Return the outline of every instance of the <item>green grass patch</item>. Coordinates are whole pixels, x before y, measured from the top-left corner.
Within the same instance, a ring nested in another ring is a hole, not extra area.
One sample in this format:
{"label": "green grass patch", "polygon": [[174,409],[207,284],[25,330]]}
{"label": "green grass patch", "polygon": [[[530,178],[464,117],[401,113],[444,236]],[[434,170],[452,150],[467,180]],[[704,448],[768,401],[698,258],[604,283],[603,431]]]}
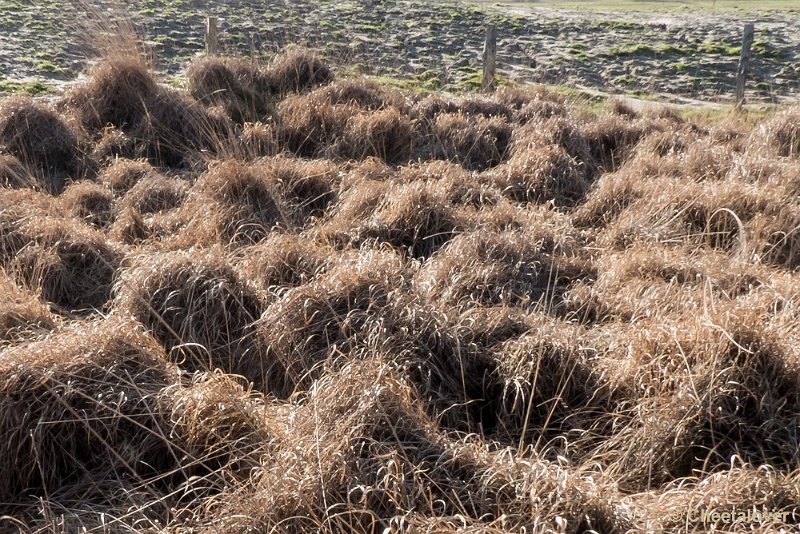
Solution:
{"label": "green grass patch", "polygon": [[688,72],[690,66],[687,62],[680,61],[673,64],[673,67],[676,73],[681,74]]}
{"label": "green grass patch", "polygon": [[51,85],[41,81],[27,82],[20,82],[8,80],[0,81],[0,94],[19,94],[31,96],[43,96],[51,94],[55,92],[54,87]]}
{"label": "green grass patch", "polygon": [[698,47],[698,51],[704,54],[725,56],[732,57],[738,57],[741,53],[741,45],[733,45],[723,42],[703,42]]}
{"label": "green grass patch", "polygon": [[690,54],[690,50],[679,46],[664,44],[655,45],[637,43],[637,44],[622,46],[615,46],[608,49],[607,55],[618,57],[651,57],[671,55],[674,56],[685,56]]}

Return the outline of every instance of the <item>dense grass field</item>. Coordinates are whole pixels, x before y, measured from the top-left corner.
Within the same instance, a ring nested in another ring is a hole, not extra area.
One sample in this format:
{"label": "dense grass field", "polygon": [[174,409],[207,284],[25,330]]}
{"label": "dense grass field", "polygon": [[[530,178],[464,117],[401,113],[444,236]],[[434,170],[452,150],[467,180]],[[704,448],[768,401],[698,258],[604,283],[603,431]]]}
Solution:
{"label": "dense grass field", "polygon": [[506,86],[491,95],[407,92],[358,77],[343,77],[306,49],[292,47],[265,61],[199,57],[181,72],[181,84],[166,84],[137,53],[110,52],[64,93],[38,99],[17,95],[0,98],[0,532],[483,532],[794,532],[800,514],[800,108],[781,107],[767,113],[705,115],[654,106],[638,111],[615,99],[591,108],[542,86]]}

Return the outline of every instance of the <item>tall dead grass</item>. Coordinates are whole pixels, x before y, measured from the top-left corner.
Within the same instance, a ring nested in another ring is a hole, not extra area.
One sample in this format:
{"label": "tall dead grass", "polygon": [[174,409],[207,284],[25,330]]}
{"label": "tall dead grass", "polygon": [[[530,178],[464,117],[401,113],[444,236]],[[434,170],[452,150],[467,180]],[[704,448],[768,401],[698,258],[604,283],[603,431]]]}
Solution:
{"label": "tall dead grass", "polygon": [[[0,530],[162,532],[611,532],[790,531],[797,522],[800,403],[800,220],[796,108],[766,117],[700,119],[668,111],[638,112],[616,101],[595,113],[545,89],[504,89],[491,96],[414,96],[361,79],[333,80],[333,71],[307,50],[293,48],[268,63],[204,57],[189,67],[186,90],[164,86],[137,54],[118,54],[97,63],[84,79],[53,103],[17,97],[0,100],[0,522]],[[742,512],[763,507],[790,515],[770,523],[724,524],[696,512]]]}

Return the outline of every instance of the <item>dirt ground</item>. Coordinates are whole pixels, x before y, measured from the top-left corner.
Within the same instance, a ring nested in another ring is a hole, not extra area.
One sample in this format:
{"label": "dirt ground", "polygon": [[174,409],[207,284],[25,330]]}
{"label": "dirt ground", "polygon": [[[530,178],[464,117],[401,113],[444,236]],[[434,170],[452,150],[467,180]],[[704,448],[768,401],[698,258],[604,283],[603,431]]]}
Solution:
{"label": "dirt ground", "polygon": [[[154,54],[159,68],[174,76],[193,57],[202,52],[205,16],[218,15],[224,47],[229,53],[267,57],[288,44],[297,43],[318,50],[329,62],[357,73],[400,78],[419,88],[456,90],[474,88],[480,81],[480,59],[486,23],[498,26],[498,63],[501,79],[566,85],[642,97],[655,95],[667,100],[682,97],[711,101],[731,98],[744,18],[756,21],[755,53],[747,89],[750,102],[782,101],[800,96],[800,34],[792,30],[800,25],[800,8],[744,16],[733,12],[699,12],[597,13],[524,4],[505,5],[387,0],[332,2],[299,0],[253,1],[133,0],[127,4],[131,20]],[[45,92],[79,75],[91,54],[92,40],[85,28],[86,9],[68,2],[0,0],[0,91]],[[104,16],[112,13],[111,2],[92,2]]]}

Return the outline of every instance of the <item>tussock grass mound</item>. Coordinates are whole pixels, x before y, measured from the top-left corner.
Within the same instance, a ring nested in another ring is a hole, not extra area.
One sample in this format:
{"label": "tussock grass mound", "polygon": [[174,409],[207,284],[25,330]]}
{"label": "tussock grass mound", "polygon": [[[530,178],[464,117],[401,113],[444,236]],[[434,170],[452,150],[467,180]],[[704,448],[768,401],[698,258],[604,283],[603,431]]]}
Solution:
{"label": "tussock grass mound", "polygon": [[564,149],[556,145],[530,149],[523,152],[512,152],[512,156],[507,162],[492,169],[488,174],[488,179],[508,197],[519,202],[544,202],[551,201],[558,206],[566,206],[573,205],[582,199],[588,189],[583,166],[568,155]]}
{"label": "tussock grass mound", "polygon": [[[343,80],[315,90],[305,95],[286,98],[279,104],[277,120],[278,128],[276,135],[291,152],[303,157],[324,156],[329,147],[345,138],[345,131],[352,117],[362,112],[385,110],[392,107],[403,110],[404,102],[402,96],[366,81]],[[386,133],[376,130],[374,141],[385,143],[395,141],[388,138]],[[398,118],[397,128],[389,128],[396,133],[403,133],[403,121]],[[362,157],[370,155],[365,153]]]}
{"label": "tussock grass mound", "polygon": [[471,174],[459,165],[448,161],[432,160],[406,166],[399,168],[396,177],[397,182],[410,186],[415,185],[430,190],[435,197],[440,198],[455,208],[466,206],[480,209],[496,205],[500,200],[500,192],[490,184],[486,184],[484,179]]}
{"label": "tussock grass mound", "polygon": [[644,119],[633,121],[628,117],[617,115],[607,116],[589,124],[584,129],[583,133],[589,145],[592,158],[599,168],[612,172],[622,166],[631,153],[636,144],[650,132],[657,131],[663,126],[658,123]]}
{"label": "tussock grass mound", "polygon": [[263,303],[259,292],[232,267],[221,249],[212,249],[205,252],[159,253],[141,255],[116,279],[114,308],[124,315],[133,317],[144,324],[165,347],[171,358],[191,370],[208,371],[219,368],[234,374],[240,374],[261,387],[272,388],[272,374],[281,372],[265,360],[253,325],[261,315]]}
{"label": "tussock grass mound", "polygon": [[425,172],[440,170],[448,174],[449,168],[445,167],[411,167],[403,170],[394,181],[372,180],[362,180],[351,186],[346,183],[340,201],[321,231],[323,237],[338,245],[358,245],[365,242],[375,241],[389,244],[415,258],[428,258],[462,229],[456,215],[455,206],[459,203],[480,203],[483,199],[483,190],[460,181],[459,174],[450,174],[437,181],[425,181]]}
{"label": "tussock grass mound", "polygon": [[21,283],[36,292],[40,292],[43,299],[66,311],[81,313],[103,308],[108,299],[113,276],[121,258],[121,252],[114,246],[106,242],[102,234],[76,219],[62,217],[55,213],[48,213],[49,207],[42,207],[40,212],[34,206],[21,204],[6,211],[0,221],[2,249],[2,263]]}
{"label": "tussock grass mound", "polygon": [[100,61],[89,74],[89,81],[85,84],[77,87],[66,96],[64,105],[75,109],[82,125],[93,131],[98,131],[110,124],[125,131],[132,131],[142,121],[147,110],[147,103],[160,91],[157,82],[147,67],[141,60],[127,56]]}
{"label": "tussock grass mound", "polygon": [[26,166],[16,157],[10,154],[0,154],[0,186],[10,188],[26,188],[35,189],[37,186],[37,180],[30,172]]}
{"label": "tussock grass mound", "polygon": [[187,95],[159,85],[144,63],[138,59],[127,56],[102,60],[90,71],[88,81],[72,88],[64,98],[61,106],[73,114],[95,142],[109,144],[105,138],[110,124],[118,133],[109,147],[97,147],[98,156],[116,152],[114,144],[126,158],[145,158],[155,164],[170,167],[188,167],[197,161],[200,151],[217,151],[232,134],[231,119],[213,114]]}
{"label": "tussock grass mound", "polygon": [[390,188],[378,206],[372,218],[368,219],[366,227],[358,234],[362,239],[373,239],[390,244],[399,249],[406,251],[415,258],[428,258],[459,231],[459,225],[445,196],[435,189],[411,183]]}
{"label": "tussock grass mound", "polygon": [[[797,489],[788,478],[768,469],[757,469],[750,465],[733,467],[730,471],[715,474],[705,479],[680,487],[669,487],[664,491],[643,494],[641,500],[636,499],[638,510],[653,509],[658,511],[649,520],[648,528],[663,529],[708,528],[725,529],[721,514],[728,513],[730,517],[740,518],[747,515],[747,510],[760,511],[768,510],[776,512],[777,523],[782,516],[788,524],[797,521]],[[771,528],[769,518],[756,530],[766,532]],[[725,500],[715,499],[719,495],[725,495]],[[719,519],[715,517],[714,512],[720,513]]]}
{"label": "tussock grass mound", "polygon": [[590,496],[587,483],[563,469],[538,457],[519,462],[492,452],[472,441],[451,441],[438,432],[434,423],[417,408],[415,391],[387,365],[371,362],[358,366],[347,366],[341,372],[329,375],[312,392],[308,402],[297,410],[294,439],[286,453],[267,463],[254,490],[226,495],[214,529],[280,529],[337,531],[342,528],[367,532],[378,528],[385,517],[390,524],[426,523],[462,521],[473,527],[522,529],[535,517],[540,525],[613,525],[613,515]]}
{"label": "tussock grass mound", "polygon": [[761,145],[781,157],[792,157],[797,158],[800,154],[800,127],[797,126],[800,119],[800,113],[797,108],[791,108],[777,114],[768,122],[762,125],[754,131],[754,141],[757,146]]}
{"label": "tussock grass mound", "polygon": [[511,128],[505,120],[498,118],[472,117],[463,113],[447,113],[437,115],[432,127],[431,134],[436,147],[434,150],[440,157],[454,161],[471,170],[483,170],[497,165],[505,159],[511,136]]}
{"label": "tussock grass mound", "polygon": [[590,447],[586,442],[596,441],[607,432],[612,421],[615,404],[612,392],[599,373],[594,370],[590,362],[575,349],[580,345],[581,329],[571,324],[538,315],[528,321],[531,328],[522,335],[499,344],[491,353],[497,363],[494,379],[502,391],[497,410],[497,434],[514,445],[539,443],[565,436],[575,446]]}
{"label": "tussock grass mound", "polygon": [[328,268],[337,255],[333,248],[328,245],[320,243],[303,234],[291,234],[277,233],[269,236],[263,242],[240,250],[237,266],[248,280],[256,281],[260,287],[266,289],[273,288],[277,290],[300,286],[310,282],[319,274]]}
{"label": "tussock grass mound", "polygon": [[132,188],[139,182],[147,178],[153,178],[161,175],[147,161],[139,160],[118,159],[104,169],[100,174],[99,178],[101,182],[117,196],[123,195]]}
{"label": "tussock grass mound", "polygon": [[51,330],[56,326],[57,321],[45,304],[33,293],[17,285],[14,279],[3,271],[0,275],[0,333],[0,342],[7,343],[25,339]]}
{"label": "tussock grass mound", "polygon": [[291,157],[277,157],[263,160],[256,165],[258,172],[264,176],[266,180],[276,185],[283,199],[289,204],[287,211],[294,214],[292,218],[296,224],[302,226],[311,218],[319,218],[325,213],[330,204],[336,200],[336,191],[339,181],[339,172],[336,166],[326,160],[314,160],[310,161]]}
{"label": "tussock grass mound", "polygon": [[560,146],[570,157],[583,165],[588,177],[593,179],[598,170],[598,164],[585,134],[582,130],[582,126],[577,120],[570,116],[555,115],[551,117],[540,116],[516,128],[513,132],[511,142],[511,147],[515,154],[521,154],[532,149],[540,149],[554,145]]}
{"label": "tussock grass mound", "polygon": [[415,284],[428,298],[443,305],[468,307],[478,304],[486,306],[505,305],[539,308],[549,310],[560,305],[565,285],[583,275],[580,263],[549,250],[546,242],[522,232],[499,233],[490,231],[479,230],[460,235],[451,240],[440,253],[423,266],[415,280]]}
{"label": "tussock grass mound", "polygon": [[121,212],[132,210],[137,214],[144,215],[153,214],[174,209],[180,206],[188,195],[190,187],[186,181],[178,178],[169,178],[159,175],[153,175],[140,180],[124,194],[115,205],[116,211]]}
{"label": "tussock grass mound", "polygon": [[331,83],[334,79],[333,73],[327,64],[320,59],[311,51],[297,47],[285,51],[277,55],[270,67],[270,73],[276,86],[281,93],[295,92],[296,93],[311,89],[315,87]]}
{"label": "tussock grass mound", "polygon": [[[62,191],[68,179],[77,179],[82,169],[81,160],[78,150],[78,138],[68,124],[51,108],[28,97],[13,97],[0,100],[0,151],[6,152],[25,164],[30,173],[36,177],[38,187],[57,195]],[[12,165],[7,172],[15,170]],[[14,174],[20,174],[18,169]]]}
{"label": "tussock grass mound", "polygon": [[100,229],[106,228],[113,221],[113,194],[106,186],[88,181],[81,181],[70,184],[61,196],[60,199],[66,210],[76,217],[82,220],[91,226]]}
{"label": "tussock grass mound", "polygon": [[326,272],[309,283],[287,291],[281,299],[271,304],[261,317],[260,328],[268,347],[269,359],[278,361],[286,370],[290,388],[283,392],[286,396],[296,388],[306,389],[324,365],[353,349],[368,335],[368,323],[378,320],[393,298],[390,293],[402,283],[404,263],[396,253],[390,251],[366,250],[359,253],[351,253],[344,256]]}
{"label": "tussock grass mound", "polygon": [[[487,119],[498,117],[509,121],[513,119],[513,106],[519,102],[505,102],[503,98],[491,99],[478,96],[453,99],[446,99],[436,96],[428,96],[414,103],[411,113],[414,117],[432,123],[439,115],[448,114],[462,114],[471,118],[483,118]],[[503,91],[502,96],[511,97],[509,92]]]}
{"label": "tussock grass mound", "polygon": [[195,183],[178,214],[186,223],[183,232],[184,239],[190,242],[208,244],[218,243],[239,245],[255,243],[263,239],[275,228],[289,228],[292,222],[275,177],[256,166],[247,165],[235,160],[226,160],[209,168]]}
{"label": "tussock grass mound", "polygon": [[[3,379],[0,389],[3,416],[0,420],[3,452],[0,456],[5,475],[0,483],[0,497],[7,507],[24,516],[34,515],[40,498],[46,499],[50,508],[103,506],[115,499],[126,500],[116,494],[119,484],[134,485],[160,478],[173,470],[181,451],[170,444],[164,432],[170,423],[157,407],[156,394],[178,379],[176,373],[168,367],[161,348],[154,340],[130,324],[100,321],[82,324],[60,330],[49,338],[4,349],[0,356]],[[167,506],[151,493],[149,507],[137,508],[134,513],[140,517],[162,518]],[[169,481],[162,478],[161,483],[167,487]],[[178,471],[171,474],[180,478]]]}
{"label": "tussock grass mound", "polygon": [[207,105],[222,105],[233,121],[239,123],[260,121],[272,112],[272,97],[276,84],[267,72],[256,63],[243,60],[231,60],[214,57],[205,57],[194,60],[186,71],[187,87],[190,94],[197,100]]}
{"label": "tussock grass mound", "polygon": [[255,122],[257,123],[244,123],[240,137],[244,158],[254,160],[264,157],[277,155],[280,150],[276,139],[273,125]]}
{"label": "tussock grass mound", "polygon": [[379,111],[359,114],[352,117],[346,123],[342,138],[332,150],[332,155],[352,159],[360,160],[370,157],[377,157],[391,164],[395,164],[410,161],[415,153],[415,141],[420,134],[411,119],[403,115],[397,108],[391,107]]}
{"label": "tussock grass mound", "polygon": [[797,109],[716,117],[666,110],[636,110],[618,101],[599,111],[543,88],[503,88],[490,95],[414,95],[361,79],[339,79],[309,51],[292,48],[268,64],[229,58],[200,58],[187,71],[187,90],[164,85],[133,53],[111,54],[53,104],[17,97],[0,100],[0,473],[0,527],[34,531],[285,532],[655,532],[792,530],[798,517],[731,524],[697,519],[691,511],[732,512],[762,507],[797,514],[800,410],[800,161],[796,151]]}

